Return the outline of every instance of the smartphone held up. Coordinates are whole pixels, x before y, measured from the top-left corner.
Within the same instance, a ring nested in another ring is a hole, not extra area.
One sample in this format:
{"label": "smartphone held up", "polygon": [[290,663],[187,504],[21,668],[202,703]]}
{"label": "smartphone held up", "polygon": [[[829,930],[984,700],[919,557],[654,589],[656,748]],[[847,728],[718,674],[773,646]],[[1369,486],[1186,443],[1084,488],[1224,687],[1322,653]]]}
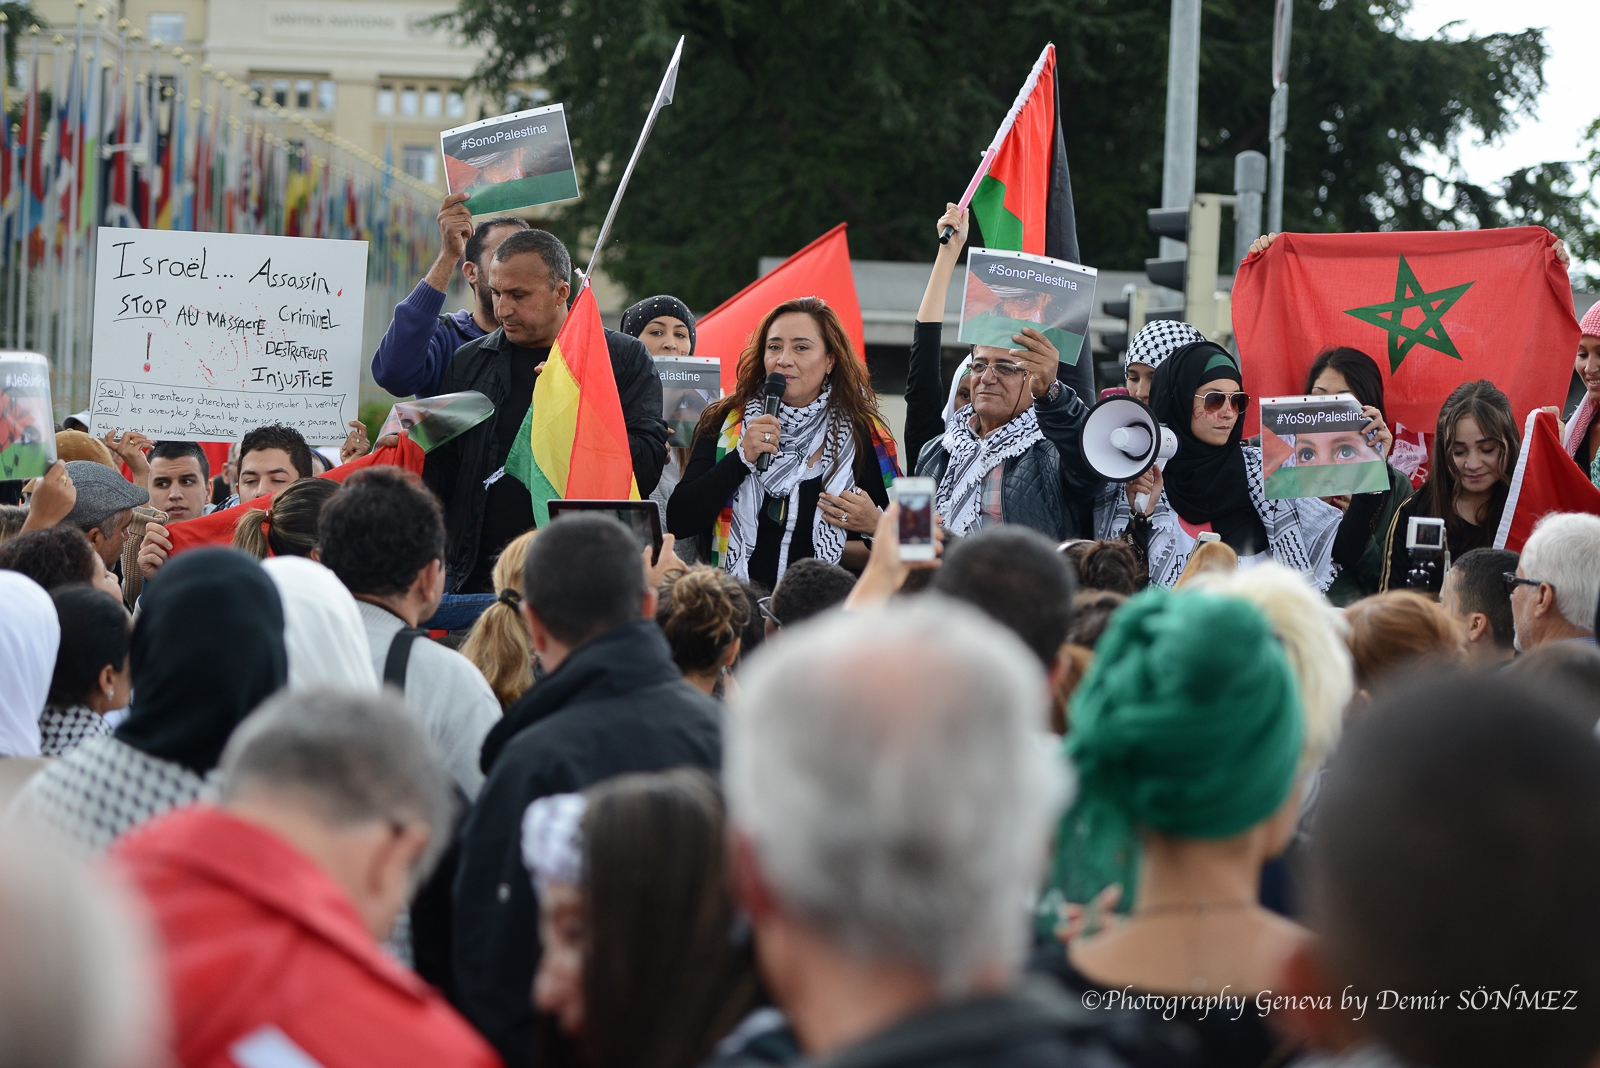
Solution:
{"label": "smartphone held up", "polygon": [[894,482],[891,493],[899,505],[898,536],[901,560],[909,562],[932,561],[936,556],[935,540],[934,500],[936,485],[935,479],[923,477],[902,477]]}

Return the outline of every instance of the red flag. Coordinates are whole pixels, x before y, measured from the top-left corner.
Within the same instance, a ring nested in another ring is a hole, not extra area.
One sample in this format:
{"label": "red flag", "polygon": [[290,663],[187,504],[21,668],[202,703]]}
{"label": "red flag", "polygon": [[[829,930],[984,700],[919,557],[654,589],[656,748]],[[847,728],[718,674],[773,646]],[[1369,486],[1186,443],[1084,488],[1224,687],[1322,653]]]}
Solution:
{"label": "red flag", "polygon": [[[172,545],[170,556],[189,549],[215,545],[230,545],[239,521],[251,508],[268,509],[273,495],[269,495],[189,520],[173,524],[167,528]],[[420,447],[402,430],[397,445],[375,450],[366,456],[352,460],[318,476],[341,482],[357,471],[371,466],[388,465],[404,467],[421,477],[425,457]]]}
{"label": "red flag", "polygon": [[1559,512],[1576,512],[1600,515],[1600,491],[1562,447],[1557,418],[1551,412],[1536,410],[1528,414],[1520,451],[1494,546],[1519,553],[1537,522],[1547,514]]}
{"label": "red flag", "polygon": [[840,223],[697,321],[696,353],[721,358],[721,383],[725,395],[734,391],[737,379],[737,363],[762,318],[783,301],[808,296],[820,297],[837,313],[861,360],[865,359],[863,321],[851,267],[845,223]]}
{"label": "red flag", "polygon": [[[1488,378],[1507,394],[1518,420],[1537,407],[1563,403],[1579,336],[1567,271],[1553,253],[1554,236],[1542,226],[1469,231],[1281,235],[1268,250],[1245,257],[1233,288],[1233,321],[1249,392],[1258,396],[1298,395],[1304,390],[1306,372],[1319,351],[1336,346],[1351,346],[1372,355],[1384,377],[1387,414],[1394,429],[1433,434],[1441,402],[1462,382]],[[1252,407],[1250,433],[1259,429],[1259,407]]]}

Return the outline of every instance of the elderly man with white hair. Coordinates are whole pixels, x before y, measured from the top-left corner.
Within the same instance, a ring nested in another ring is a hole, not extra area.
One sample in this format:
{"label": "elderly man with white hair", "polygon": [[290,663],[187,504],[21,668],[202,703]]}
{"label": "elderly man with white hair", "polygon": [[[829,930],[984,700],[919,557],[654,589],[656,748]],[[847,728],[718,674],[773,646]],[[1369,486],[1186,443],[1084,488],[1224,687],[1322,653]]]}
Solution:
{"label": "elderly man with white hair", "polygon": [[1016,638],[965,606],[932,596],[874,612],[833,615],[785,634],[784,643],[754,659],[725,727],[725,770],[735,891],[753,925],[762,974],[810,1058],[864,1068],[886,1065],[1116,1064],[1092,1016],[1045,979],[1020,981],[1018,968],[1027,946],[1029,903],[1038,885],[1053,820],[1064,798],[1062,775],[1043,738],[1047,698],[1041,665]]}
{"label": "elderly man with white hair", "polygon": [[1551,642],[1574,640],[1594,644],[1596,607],[1600,592],[1600,517],[1575,513],[1555,513],[1541,519],[1525,543],[1515,573],[1506,576],[1515,627],[1516,649],[1526,653]]}

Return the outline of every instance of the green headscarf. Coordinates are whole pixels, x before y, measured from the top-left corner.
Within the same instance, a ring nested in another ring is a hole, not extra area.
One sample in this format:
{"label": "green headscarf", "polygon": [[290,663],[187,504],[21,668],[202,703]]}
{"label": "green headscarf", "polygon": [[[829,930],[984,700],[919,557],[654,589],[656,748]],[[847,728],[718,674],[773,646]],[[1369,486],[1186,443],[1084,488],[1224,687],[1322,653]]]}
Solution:
{"label": "green headscarf", "polygon": [[1129,600],[1113,616],[1088,675],[1073,696],[1070,733],[1063,747],[1078,771],[1078,798],[1060,825],[1050,885],[1040,904],[1040,930],[1052,930],[1061,901],[1084,903],[1112,883],[1122,883],[1124,910],[1133,903],[1139,862],[1138,828],[1146,827],[1183,838],[1221,838],[1240,833],[1271,816],[1290,794],[1301,753],[1303,724],[1295,680],[1283,650],[1263,615],[1248,602],[1207,593],[1153,588]]}

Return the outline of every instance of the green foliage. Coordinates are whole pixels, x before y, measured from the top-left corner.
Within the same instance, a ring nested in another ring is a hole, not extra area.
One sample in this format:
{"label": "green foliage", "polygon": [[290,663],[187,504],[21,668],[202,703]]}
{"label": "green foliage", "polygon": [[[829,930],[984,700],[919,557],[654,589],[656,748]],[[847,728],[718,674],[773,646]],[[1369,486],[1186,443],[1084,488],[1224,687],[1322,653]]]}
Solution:
{"label": "green foliage", "polygon": [[367,431],[369,441],[376,442],[379,437],[379,431],[392,406],[390,401],[363,401],[359,406],[357,419],[363,424]]}
{"label": "green foliage", "polygon": [[[1156,248],[1143,214],[1160,200],[1169,0],[610,0],[463,0],[449,23],[490,50],[477,78],[496,92],[533,79],[567,105],[584,196],[553,224],[567,240],[596,232],[679,32],[688,35],[675,103],[664,111],[617,220],[605,269],[633,293],[673,291],[698,308],[710,308],[752,278],[760,255],[787,254],[840,220],[849,221],[854,256],[917,261],[931,256],[932,219],[962,188],[1040,48],[1054,39],[1060,56],[1062,109],[1084,262],[1104,268],[1136,268]],[[1396,33],[1406,0],[1299,0],[1295,12],[1285,213],[1289,229],[1325,231],[1494,225],[1509,221],[1571,218],[1584,201],[1572,172],[1530,171],[1496,191],[1457,186],[1455,200],[1441,209],[1423,197],[1434,177],[1421,161],[1429,149],[1449,158],[1459,137],[1502,135],[1543,86],[1544,45],[1539,30],[1462,40],[1406,40]],[[1198,188],[1231,192],[1234,154],[1266,147],[1273,0],[1204,0]]]}

